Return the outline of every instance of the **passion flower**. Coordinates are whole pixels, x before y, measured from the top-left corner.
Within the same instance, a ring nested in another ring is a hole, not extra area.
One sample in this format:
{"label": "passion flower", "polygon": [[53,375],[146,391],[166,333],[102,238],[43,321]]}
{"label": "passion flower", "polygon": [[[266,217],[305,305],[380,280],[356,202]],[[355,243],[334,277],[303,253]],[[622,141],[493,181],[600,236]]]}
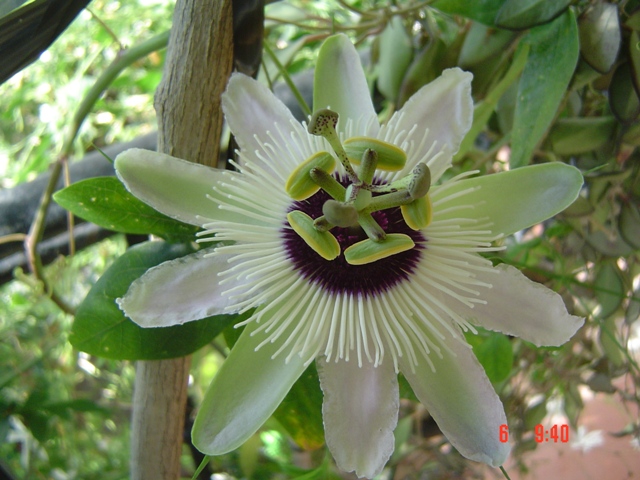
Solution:
{"label": "passion flower", "polygon": [[504,462],[510,446],[499,441],[499,427],[507,422],[501,402],[462,334],[477,325],[517,336],[539,345],[559,345],[569,340],[584,320],[568,314],[561,297],[507,265],[494,266],[483,254],[498,251],[495,240],[549,218],[574,201],[583,181],[577,169],[557,162],[472,179],[472,172],[441,181],[472,121],[471,75],[458,69],[446,70],[440,77],[420,90],[385,125],[379,125],[356,50],[344,35],[327,38],[320,51],[315,74],[314,114],[307,125],[297,122],[286,107],[262,84],[241,74],[233,74],[222,100],[225,116],[240,146],[237,172],[212,169],[149,151],[129,150],[116,158],[117,174],[132,193],[167,215],[203,227],[198,242],[218,242],[192,255],[154,267],[134,283],[118,304],[130,318],[143,327],[159,327],[183,323],[215,314],[252,311],[243,332],[206,393],[193,430],[194,444],[207,455],[223,454],[240,446],[267,420],[308,365],[315,359],[324,396],[323,412],[327,444],[340,468],[366,478],[379,474],[393,451],[399,403],[397,374],[401,371],[449,440],[465,457],[497,466]]}

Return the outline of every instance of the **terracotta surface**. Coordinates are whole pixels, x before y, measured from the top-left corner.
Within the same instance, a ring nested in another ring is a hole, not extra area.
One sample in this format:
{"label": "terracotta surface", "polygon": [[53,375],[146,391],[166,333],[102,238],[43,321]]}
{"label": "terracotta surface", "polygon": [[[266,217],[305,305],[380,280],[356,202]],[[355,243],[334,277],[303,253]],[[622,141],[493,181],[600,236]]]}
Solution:
{"label": "terracotta surface", "polygon": [[[586,405],[579,422],[581,426],[578,432],[571,431],[570,441],[566,443],[549,443],[541,444],[538,449],[527,457],[526,463],[531,471],[525,474],[518,473],[514,467],[506,468],[512,480],[602,480],[640,479],[640,447],[637,442],[632,443],[629,436],[617,438],[609,434],[622,431],[629,423],[638,418],[638,407],[631,404],[627,405],[628,411],[615,399],[603,394],[594,394],[587,390],[583,390],[582,395]],[[553,416],[545,420],[547,426],[566,423],[562,416]],[[507,466],[514,464],[508,461]]]}

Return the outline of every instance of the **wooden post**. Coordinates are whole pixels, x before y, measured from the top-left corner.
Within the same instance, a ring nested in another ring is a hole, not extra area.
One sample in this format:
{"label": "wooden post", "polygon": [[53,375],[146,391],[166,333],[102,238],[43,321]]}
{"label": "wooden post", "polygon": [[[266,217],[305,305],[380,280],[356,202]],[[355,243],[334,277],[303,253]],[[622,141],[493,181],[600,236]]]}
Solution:
{"label": "wooden post", "polygon": [[[158,151],[198,163],[216,167],[219,154],[220,136],[223,120],[220,104],[220,96],[225,87],[232,68],[233,56],[233,25],[231,0],[177,0],[163,79],[157,90],[154,103],[157,112],[159,128]],[[137,362],[132,423],[131,480],[178,480],[180,476],[180,459],[182,448],[186,394],[190,362],[189,357],[169,360]]]}

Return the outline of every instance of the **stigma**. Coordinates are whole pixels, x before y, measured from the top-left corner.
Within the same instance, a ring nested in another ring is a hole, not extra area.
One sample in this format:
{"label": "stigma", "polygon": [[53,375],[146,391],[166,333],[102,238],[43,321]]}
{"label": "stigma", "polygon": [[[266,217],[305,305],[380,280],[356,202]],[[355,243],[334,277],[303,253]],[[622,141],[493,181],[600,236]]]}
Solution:
{"label": "stigma", "polygon": [[[410,229],[417,231],[429,225],[432,215],[432,205],[428,195],[431,185],[431,171],[425,163],[419,163],[407,176],[387,184],[378,184],[374,181],[377,171],[390,172],[402,170],[407,160],[407,154],[397,146],[375,138],[359,136],[341,141],[336,130],[338,113],[323,108],[312,115],[308,127],[309,133],[326,138],[334,154],[324,151],[318,152],[305,160],[290,174],[285,184],[285,190],[293,200],[302,201],[314,196],[321,190],[330,197],[322,206],[322,214],[314,218],[298,210],[292,210],[287,216],[290,227],[313,251],[326,260],[333,260],[343,253],[348,264],[355,265],[365,265],[413,249],[415,244],[411,237],[403,233],[388,234],[374,217],[375,213],[399,207],[404,221]],[[360,229],[366,235],[365,239],[349,246],[342,253],[340,245],[331,231],[336,228]],[[333,174],[337,166],[336,157],[345,171],[346,182],[339,182]]]}

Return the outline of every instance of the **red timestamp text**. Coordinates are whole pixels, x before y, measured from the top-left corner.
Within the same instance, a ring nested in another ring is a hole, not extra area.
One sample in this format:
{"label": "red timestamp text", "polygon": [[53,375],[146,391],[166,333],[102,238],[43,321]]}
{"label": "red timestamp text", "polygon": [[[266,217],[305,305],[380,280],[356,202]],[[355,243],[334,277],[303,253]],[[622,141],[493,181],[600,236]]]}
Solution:
{"label": "red timestamp text", "polygon": [[556,443],[561,442],[566,444],[569,440],[569,426],[566,424],[558,425],[554,424],[548,429],[538,423],[534,428],[534,438],[537,443],[543,443],[552,442]]}
{"label": "red timestamp text", "polygon": [[[560,442],[566,444],[569,440],[569,426],[566,424],[559,425],[555,424],[547,428],[541,424],[537,424],[534,428],[534,438],[537,443],[547,443],[551,442],[556,443]],[[509,432],[508,427],[505,423],[499,426],[499,442],[506,443],[509,439]]]}

